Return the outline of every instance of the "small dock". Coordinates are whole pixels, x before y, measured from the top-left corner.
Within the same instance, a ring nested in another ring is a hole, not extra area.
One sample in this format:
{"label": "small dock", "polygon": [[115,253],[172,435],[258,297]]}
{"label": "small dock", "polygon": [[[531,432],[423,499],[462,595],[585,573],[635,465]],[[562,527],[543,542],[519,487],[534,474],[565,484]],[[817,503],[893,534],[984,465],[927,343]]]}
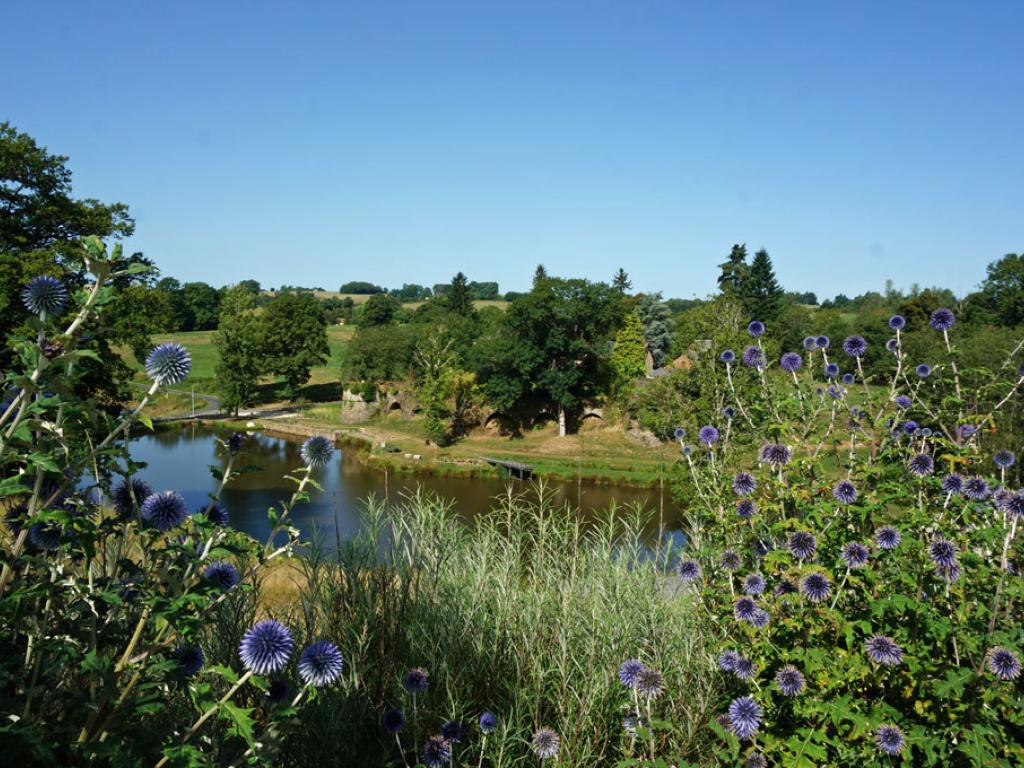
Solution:
{"label": "small dock", "polygon": [[533,478],[533,469],[531,465],[518,462],[497,459],[490,457],[481,457],[481,459],[491,465],[505,469],[509,474],[518,479],[523,480],[528,480]]}

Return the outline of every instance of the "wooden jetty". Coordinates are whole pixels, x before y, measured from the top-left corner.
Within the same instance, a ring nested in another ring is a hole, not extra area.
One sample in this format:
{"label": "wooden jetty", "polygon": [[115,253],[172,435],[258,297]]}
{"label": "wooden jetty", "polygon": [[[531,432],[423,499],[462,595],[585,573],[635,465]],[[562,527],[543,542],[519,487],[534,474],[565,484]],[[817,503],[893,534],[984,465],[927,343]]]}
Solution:
{"label": "wooden jetty", "polygon": [[522,480],[532,479],[533,473],[533,466],[523,463],[498,459],[490,457],[481,457],[481,459],[491,465],[502,468],[509,472],[515,478]]}

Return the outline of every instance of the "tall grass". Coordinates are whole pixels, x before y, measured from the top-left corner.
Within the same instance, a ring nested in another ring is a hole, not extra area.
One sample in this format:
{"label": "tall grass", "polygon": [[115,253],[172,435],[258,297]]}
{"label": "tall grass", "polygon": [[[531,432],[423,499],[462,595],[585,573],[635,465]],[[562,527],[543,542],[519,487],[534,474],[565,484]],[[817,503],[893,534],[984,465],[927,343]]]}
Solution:
{"label": "tall grass", "polygon": [[[365,534],[330,551],[317,545],[305,560],[292,622],[311,636],[336,637],[347,658],[346,685],[330,690],[302,709],[299,722],[285,738],[279,758],[286,765],[402,765],[396,741],[380,728],[380,715],[388,705],[403,708],[410,722],[401,736],[409,765],[416,763],[412,750],[450,718],[467,725],[467,738],[455,747],[455,764],[477,765],[480,755],[479,714],[487,709],[498,714],[502,723],[486,744],[485,766],[534,765],[528,742],[537,727],[550,726],[562,736],[558,766],[606,766],[648,747],[646,739],[636,742],[622,727],[633,701],[616,677],[621,661],[635,657],[664,672],[667,690],[655,703],[654,718],[673,722],[673,730],[658,731],[659,748],[692,755],[714,694],[702,629],[694,620],[690,594],[676,593],[677,579],[665,575],[675,555],[669,550],[650,552],[642,535],[650,520],[637,509],[609,509],[599,523],[583,523],[570,508],[556,507],[542,484],[526,495],[509,494],[470,524],[459,520],[445,501],[419,493],[389,507],[372,500],[367,503]],[[415,734],[411,704],[400,682],[404,671],[413,666],[425,667],[432,677],[429,690],[418,698]]]}

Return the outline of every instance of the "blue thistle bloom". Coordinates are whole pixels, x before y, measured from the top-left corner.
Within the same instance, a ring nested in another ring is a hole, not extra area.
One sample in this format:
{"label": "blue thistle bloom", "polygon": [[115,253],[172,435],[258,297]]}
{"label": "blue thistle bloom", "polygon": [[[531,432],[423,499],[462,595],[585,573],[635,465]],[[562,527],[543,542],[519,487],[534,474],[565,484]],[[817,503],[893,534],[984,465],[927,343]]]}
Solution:
{"label": "blue thistle bloom", "polygon": [[317,687],[328,686],[340,677],[343,666],[343,657],[337,646],[327,641],[321,640],[314,642],[305,648],[300,657],[298,663],[299,674],[305,684]]}
{"label": "blue thistle bloom", "polygon": [[228,591],[237,585],[240,580],[240,575],[236,567],[231,563],[224,561],[214,561],[205,567],[201,572],[205,579],[217,585],[224,591]]}
{"label": "blue thistle bloom", "polygon": [[866,546],[859,542],[850,542],[841,547],[840,556],[849,569],[863,568],[867,563],[869,558],[869,552]]}
{"label": "blue thistle bloom", "polygon": [[822,573],[817,572],[813,572],[804,577],[801,583],[801,590],[804,597],[809,601],[815,603],[824,601],[829,597],[831,590],[831,584],[828,578]]}
{"label": "blue thistle bloom", "polygon": [[750,346],[745,349],[743,353],[743,362],[746,366],[754,368],[764,368],[766,363],[764,354],[762,349],[756,346]]}
{"label": "blue thistle bloom", "polygon": [[61,312],[66,305],[68,298],[67,290],[60,281],[52,277],[43,275],[32,278],[23,290],[22,299],[27,309],[34,314],[39,315],[45,313],[52,316]]}
{"label": "blue thistle bloom", "polygon": [[234,432],[229,437],[227,443],[229,454],[234,456],[239,454],[247,438],[244,432]]}
{"label": "blue thistle bloom", "polygon": [[963,424],[958,426],[957,431],[958,435],[963,438],[968,438],[974,435],[977,431],[977,427],[973,425],[967,424]]}
{"label": "blue thistle bloom", "polygon": [[834,399],[839,399],[845,394],[845,390],[839,387],[834,386],[830,386],[827,391],[830,397]]}
{"label": "blue thistle bloom", "polygon": [[971,500],[977,501],[981,501],[987,498],[990,494],[990,488],[987,482],[981,476],[973,476],[964,481],[962,492],[964,496]]}
{"label": "blue thistle bloom", "polygon": [[557,733],[551,729],[545,727],[538,730],[534,733],[532,741],[532,748],[536,756],[542,760],[557,757],[560,747],[560,739]]}
{"label": "blue thistle bloom", "polygon": [[741,565],[741,557],[733,550],[726,550],[719,556],[719,564],[724,570],[731,571],[737,570]]}
{"label": "blue thistle bloom", "polygon": [[923,453],[919,453],[914,455],[908,462],[908,468],[911,473],[918,477],[924,477],[932,474],[934,467],[933,459],[927,454]]}
{"label": "blue thistle bloom", "polygon": [[833,378],[837,377],[840,373],[840,368],[838,364],[834,363],[828,363],[825,367],[825,373],[829,378]]}
{"label": "blue thistle bloom", "polygon": [[416,667],[408,670],[403,677],[402,684],[409,693],[416,694],[421,694],[427,690],[429,683],[429,676],[426,670],[420,667]]}
{"label": "blue thistle bloom", "polygon": [[694,560],[690,559],[686,559],[680,561],[677,567],[677,571],[678,575],[683,582],[688,583],[698,580],[701,576],[701,566]]}
{"label": "blue thistle bloom", "polygon": [[775,549],[773,542],[769,539],[758,539],[754,544],[753,548],[757,557],[762,557]]}
{"label": "blue thistle bloom", "polygon": [[815,349],[817,345],[817,342],[816,338],[812,336],[804,337],[802,344],[803,348],[807,351],[811,351]]}
{"label": "blue thistle bloom", "polygon": [[756,338],[762,335],[766,329],[764,324],[757,320],[753,320],[748,325],[747,329],[750,336]]}
{"label": "blue thistle bloom", "polygon": [[836,484],[832,493],[836,501],[845,504],[852,504],[858,497],[858,493],[854,484],[848,480],[843,480]]}
{"label": "blue thistle bloom", "polygon": [[743,499],[736,505],[736,515],[741,519],[751,519],[757,510],[755,502],[749,499]]}
{"label": "blue thistle bloom", "polygon": [[929,546],[928,550],[929,556],[935,566],[944,569],[949,569],[953,568],[957,565],[956,550],[955,546],[947,540],[939,538],[932,542]]}
{"label": "blue thistle bloom", "polygon": [[945,331],[951,328],[955,322],[955,316],[953,312],[946,308],[940,308],[931,313],[930,320],[931,326],[936,330],[941,331]]}
{"label": "blue thistle bloom", "polygon": [[480,715],[479,722],[479,726],[482,733],[486,735],[492,733],[496,730],[499,721],[497,716],[493,713],[489,711],[485,711]]}
{"label": "blue thistle bloom", "polygon": [[757,732],[761,722],[762,710],[760,706],[752,697],[746,696],[733,700],[729,706],[728,712],[731,730],[740,739],[746,741],[751,739]]}
{"label": "blue thistle bloom", "polygon": [[763,754],[758,752],[752,752],[747,755],[744,761],[743,768],[767,768],[767,761]]}
{"label": "blue thistle bloom", "polygon": [[739,472],[734,476],[732,486],[733,491],[739,496],[743,497],[751,495],[756,490],[757,484],[755,479],[750,473],[744,472]]}
{"label": "blue thistle bloom", "polygon": [[1012,451],[1006,450],[998,450],[993,457],[993,461],[1000,469],[1007,469],[1013,466],[1016,460],[1015,455]]}
{"label": "blue thistle bloom", "polygon": [[753,620],[756,614],[759,609],[755,601],[749,597],[739,597],[734,602],[734,616],[737,620],[749,623]]}
{"label": "blue thistle bloom", "polygon": [[906,324],[906,319],[902,316],[897,314],[890,317],[888,323],[888,327],[893,330],[900,330],[904,328]]}
{"label": "blue thistle bloom", "polygon": [[681,440],[685,438],[685,431],[682,427],[676,426],[673,432],[673,437],[677,440]]}
{"label": "blue thistle bloom", "polygon": [[931,367],[926,364],[922,363],[916,366],[915,371],[918,377],[923,379],[928,377],[931,375],[932,371]]}
{"label": "blue thistle bloom", "polygon": [[867,349],[867,342],[862,336],[856,335],[851,335],[844,340],[843,349],[846,354],[851,357],[862,357],[865,353]]}
{"label": "blue thistle bloom", "polygon": [[188,350],[182,345],[172,342],[167,342],[156,346],[149,354],[144,362],[145,369],[150,378],[162,386],[171,386],[181,383],[189,376],[191,369],[191,360]]}
{"label": "blue thistle bloom", "polygon": [[992,648],[987,656],[986,665],[989,671],[1001,679],[1007,681],[1015,680],[1021,674],[1021,663],[1017,656],[1010,650],[1003,647],[996,646]]}
{"label": "blue thistle bloom", "polygon": [[924,437],[931,437],[933,434],[933,429],[926,427],[921,429],[920,434]]}
{"label": "blue thistle bloom", "polygon": [[451,753],[449,744],[441,735],[429,736],[421,749],[420,758],[424,765],[430,768],[441,768],[451,759]]}
{"label": "blue thistle bloom", "polygon": [[183,673],[187,676],[191,677],[198,673],[204,665],[205,661],[205,657],[201,648],[197,645],[183,645],[177,647],[173,652],[173,656],[178,663]]}
{"label": "blue thistle bloom", "polygon": [[184,523],[188,516],[187,504],[180,495],[171,491],[150,494],[141,505],[140,514],[143,521],[162,532],[166,532]]}
{"label": "blue thistle bloom", "polygon": [[902,425],[903,430],[907,435],[912,434],[918,430],[919,426],[917,422],[912,420],[909,420]]}
{"label": "blue thistle bloom", "polygon": [[50,550],[55,549],[60,546],[63,533],[63,528],[57,522],[42,522],[31,525],[28,530],[28,540],[34,547],[40,550]]}
{"label": "blue thistle bloom", "polygon": [[139,478],[133,477],[120,483],[112,492],[111,499],[115,510],[121,519],[127,519],[132,515],[137,505],[141,505],[152,493],[151,487]]}
{"label": "blue thistle bloom", "polygon": [[814,557],[816,550],[816,538],[811,533],[803,531],[797,531],[792,533],[788,536],[787,545],[790,552],[800,560],[808,560]]}
{"label": "blue thistle bloom", "polygon": [[637,676],[635,688],[639,694],[647,698],[652,699],[658,697],[662,692],[664,688],[664,682],[663,677],[660,672],[649,667],[645,666]]}
{"label": "blue thistle bloom", "polygon": [[901,541],[901,536],[898,530],[891,526],[883,526],[876,531],[875,541],[878,547],[883,550],[891,550],[897,548]]}
{"label": "blue thistle bloom", "polygon": [[708,425],[701,428],[698,434],[698,439],[709,447],[718,441],[720,437],[718,429],[713,426]]}
{"label": "blue thistle bloom", "polygon": [[841,380],[845,384],[850,385],[855,383],[855,378],[854,374],[850,373],[846,373],[842,375]]}
{"label": "blue thistle bloom", "polygon": [[739,679],[746,681],[753,679],[757,673],[757,668],[753,661],[745,657],[739,656],[737,659],[732,671]]}
{"label": "blue thistle bloom", "polygon": [[391,735],[399,734],[404,728],[406,724],[406,718],[404,714],[400,709],[394,708],[388,708],[382,713],[381,723],[384,730]]}
{"label": "blue thistle bloom", "polygon": [[895,666],[903,663],[903,652],[900,646],[890,637],[876,634],[871,636],[865,643],[865,651],[869,658],[876,664],[887,666]]}
{"label": "blue thistle bloom", "polygon": [[800,354],[793,352],[789,352],[782,355],[780,359],[780,367],[787,372],[793,373],[802,368],[803,363],[803,359]]}
{"label": "blue thistle bloom", "polygon": [[964,488],[964,482],[962,477],[959,474],[953,473],[944,477],[942,481],[942,487],[943,491],[949,494],[958,494],[962,492]]}
{"label": "blue thistle bloom", "polygon": [[759,629],[765,627],[770,621],[770,615],[765,609],[758,608],[750,622],[751,625]]}
{"label": "blue thistle bloom", "polygon": [[793,665],[786,665],[779,669],[776,674],[775,679],[776,683],[783,694],[788,697],[794,697],[800,694],[805,688],[805,680],[803,675]]}
{"label": "blue thistle bloom", "polygon": [[464,727],[460,722],[453,720],[448,720],[443,723],[441,729],[441,734],[449,743],[457,743],[461,742],[464,736]]}
{"label": "blue thistle bloom", "polygon": [[765,444],[759,451],[759,458],[761,462],[766,463],[775,467],[780,467],[789,463],[791,459],[791,450],[786,446],[779,444]]}
{"label": "blue thistle bloom", "polygon": [[900,395],[893,399],[896,406],[903,410],[907,409],[911,406],[912,402],[908,396],[904,395]]}
{"label": "blue thistle bloom", "polygon": [[722,352],[720,356],[720,360],[724,363],[728,365],[734,362],[736,358],[735,352],[731,349],[727,349]]}
{"label": "blue thistle bloom", "polygon": [[718,661],[718,665],[721,670],[730,672],[734,671],[737,663],[741,657],[735,650],[724,650],[719,656]]}
{"label": "blue thistle bloom", "polygon": [[745,594],[755,596],[762,594],[767,586],[764,577],[759,573],[755,572],[747,575],[743,581],[742,588]]}
{"label": "blue thistle bloom", "polygon": [[277,679],[270,682],[266,695],[268,703],[274,706],[280,705],[287,700],[290,694],[290,687],[288,681],[283,679]]}
{"label": "blue thistle bloom", "polygon": [[244,634],[239,647],[240,660],[246,669],[260,675],[265,675],[280,671],[286,664],[293,650],[294,642],[290,631],[280,623],[270,618],[258,622]]}
{"label": "blue thistle bloom", "polygon": [[620,666],[618,673],[618,677],[621,684],[628,688],[635,688],[637,680],[640,673],[645,667],[643,663],[636,659],[630,659],[623,662]]}
{"label": "blue thistle bloom", "polygon": [[896,353],[899,349],[899,341],[895,338],[891,338],[886,341],[885,346],[887,351],[891,353]]}
{"label": "blue thistle bloom", "polygon": [[895,725],[888,724],[880,726],[876,731],[875,738],[876,744],[879,750],[885,754],[891,756],[895,756],[901,753],[905,745],[905,738],[903,733],[899,727]]}
{"label": "blue thistle bloom", "polygon": [[1024,519],[1024,492],[1018,492],[1011,494],[1004,505],[1007,512],[1016,518],[1020,519]]}
{"label": "blue thistle bloom", "polygon": [[736,412],[734,408],[730,406],[725,406],[722,410],[722,415],[726,420],[731,421],[735,416]]}
{"label": "blue thistle bloom", "polygon": [[827,349],[830,345],[830,341],[829,336],[821,335],[816,338],[816,346],[820,349]]}
{"label": "blue thistle bloom", "polygon": [[795,594],[798,590],[796,585],[790,578],[783,578],[773,590],[773,594],[777,596],[783,596],[789,594]]}
{"label": "blue thistle bloom", "polygon": [[304,442],[300,449],[300,454],[305,464],[310,467],[317,468],[326,465],[333,455],[334,449],[332,441],[324,436],[317,435],[309,438]]}
{"label": "blue thistle bloom", "polygon": [[229,523],[229,514],[226,508],[220,504],[215,502],[211,505],[202,507],[196,512],[205,514],[209,522],[220,527],[226,527]]}

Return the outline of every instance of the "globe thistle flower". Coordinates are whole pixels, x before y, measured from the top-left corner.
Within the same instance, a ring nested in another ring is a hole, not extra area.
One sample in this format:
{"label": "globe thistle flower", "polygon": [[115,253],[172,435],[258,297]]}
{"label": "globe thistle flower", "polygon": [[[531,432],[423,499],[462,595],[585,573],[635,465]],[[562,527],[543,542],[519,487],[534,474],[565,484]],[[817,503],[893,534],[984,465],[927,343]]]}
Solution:
{"label": "globe thistle flower", "polygon": [[314,642],[305,648],[300,657],[298,664],[299,674],[304,683],[316,687],[324,687],[334,682],[340,677],[343,666],[343,657],[336,645],[324,640]]}
{"label": "globe thistle flower", "polygon": [[750,336],[756,338],[762,335],[766,329],[764,324],[757,320],[753,320],[748,325],[747,329]]}
{"label": "globe thistle flower", "polygon": [[205,657],[201,648],[197,645],[180,645],[173,650],[173,657],[178,663],[183,674],[189,677],[193,676],[201,670],[205,662]]}
{"label": "globe thistle flower", "polygon": [[842,383],[849,385],[855,383],[855,378],[854,374],[850,373],[844,373],[841,378]]}
{"label": "globe thistle flower", "polygon": [[741,557],[733,550],[726,550],[719,556],[719,563],[720,567],[727,571],[734,571],[740,568],[741,564]]}
{"label": "globe thistle flower", "polygon": [[735,362],[736,358],[735,352],[731,349],[725,349],[720,355],[720,360],[727,365]]}
{"label": "globe thistle flower", "polygon": [[233,456],[239,454],[247,438],[244,432],[234,432],[228,437],[227,444],[229,454]]}
{"label": "globe thistle flower", "polygon": [[112,492],[111,499],[115,510],[121,519],[128,519],[134,511],[136,505],[141,505],[152,493],[151,487],[144,481],[136,477],[132,477],[121,482]]}
{"label": "globe thistle flower", "polygon": [[1019,491],[1010,495],[1010,498],[1006,501],[1005,506],[1006,511],[1014,517],[1020,519],[1024,519],[1024,492]]}
{"label": "globe thistle flower", "polygon": [[816,539],[811,533],[803,531],[796,531],[789,535],[787,541],[787,546],[790,552],[800,560],[808,560],[814,557],[816,549]]}
{"label": "globe thistle flower", "polygon": [[191,360],[188,350],[181,345],[173,342],[167,342],[154,347],[147,357],[144,364],[146,371],[150,378],[162,386],[171,386],[181,383],[189,376],[191,369]]}
{"label": "globe thistle flower", "polygon": [[865,651],[869,658],[876,664],[887,666],[895,666],[901,664],[903,660],[903,652],[900,646],[890,637],[876,634],[871,636],[865,643]]}
{"label": "globe thistle flower", "polygon": [[830,378],[834,378],[840,375],[840,368],[838,364],[834,363],[828,363],[825,367],[825,374]]}
{"label": "globe thistle flower", "polygon": [[426,670],[420,667],[416,667],[408,670],[403,677],[402,684],[409,693],[416,694],[421,694],[427,690],[429,683],[429,676]]}
{"label": "globe thistle flower", "polygon": [[957,433],[960,438],[968,438],[974,435],[977,431],[977,427],[969,424],[962,424],[957,427]]}
{"label": "globe thistle flower", "polygon": [[739,472],[734,476],[732,486],[733,491],[739,496],[749,496],[756,490],[757,484],[755,479],[750,473],[744,472]]}
{"label": "globe thistle flower", "polygon": [[922,453],[913,455],[908,463],[908,468],[911,473],[918,477],[924,477],[932,474],[934,467],[933,459],[928,454]]}
{"label": "globe thistle flower", "polygon": [[758,629],[764,628],[766,626],[770,623],[770,614],[765,610],[759,607],[755,612],[749,623],[754,627]]}
{"label": "globe thistle flower", "polygon": [[813,351],[817,346],[817,342],[816,338],[812,336],[804,337],[802,344],[803,348],[807,351]]}
{"label": "globe thistle flower", "polygon": [[48,314],[52,316],[60,313],[66,305],[68,298],[67,290],[61,282],[55,278],[45,275],[32,278],[23,290],[22,295],[23,303],[29,311],[36,315]]}
{"label": "globe thistle flower", "polygon": [[551,729],[545,727],[539,729],[534,733],[532,741],[532,750],[537,757],[542,760],[557,757],[560,749],[560,739],[557,733]]}
{"label": "globe thistle flower", "polygon": [[902,316],[897,314],[890,317],[888,321],[888,327],[893,330],[901,330],[906,326],[906,319]]}
{"label": "globe thistle flower", "polygon": [[780,367],[787,372],[794,373],[803,367],[803,359],[800,354],[793,352],[789,352],[782,355],[780,359]]}
{"label": "globe thistle flower", "polygon": [[1006,681],[1014,680],[1021,674],[1021,662],[1011,650],[998,646],[992,648],[987,655],[986,664],[988,670],[999,678]]}
{"label": "globe thistle flower", "polygon": [[318,468],[326,465],[333,455],[334,447],[330,439],[320,435],[316,435],[307,439],[300,448],[300,454],[304,463],[309,467],[314,468]]}
{"label": "globe thistle flower", "polygon": [[757,672],[756,666],[753,661],[745,657],[739,656],[734,665],[732,671],[740,680],[748,681],[754,678]]}
{"label": "globe thistle flower", "polygon": [[908,435],[912,434],[918,430],[919,426],[917,422],[912,420],[909,420],[902,425],[903,431]]}
{"label": "globe thistle flower", "polygon": [[720,432],[713,426],[708,425],[701,428],[698,434],[698,438],[701,442],[710,447],[720,439]]}
{"label": "globe thistle flower", "polygon": [[962,492],[965,497],[971,500],[977,501],[981,501],[987,498],[990,494],[990,488],[987,482],[981,476],[973,476],[964,481]]}
{"label": "globe thistle flower", "polygon": [[740,621],[751,623],[759,609],[755,601],[749,597],[739,597],[734,602],[734,617]]}
{"label": "globe thistle flower", "polygon": [[290,692],[290,687],[288,681],[283,679],[277,679],[270,682],[266,695],[268,703],[274,706],[282,704],[289,698]]}
{"label": "globe thistle flower", "polygon": [[899,341],[895,338],[891,338],[886,341],[885,349],[891,353],[897,353],[899,349]]}
{"label": "globe thistle flower", "polygon": [[644,667],[637,676],[635,688],[640,695],[650,699],[657,698],[662,692],[664,688],[664,682],[662,674],[656,670],[648,667]]}
{"label": "globe thistle flower", "polygon": [[866,546],[859,542],[849,542],[841,548],[840,556],[848,568],[855,569],[864,567],[867,563],[869,558],[869,552]]}
{"label": "globe thistle flower", "polygon": [[627,713],[623,719],[623,728],[629,735],[636,735],[638,727],[648,727],[649,725],[647,718],[638,718],[635,713]]}
{"label": "globe thistle flower", "polygon": [[384,730],[391,735],[397,734],[403,730],[406,724],[406,719],[404,714],[400,709],[394,708],[388,708],[382,713],[381,723]]}
{"label": "globe thistle flower", "polygon": [[842,504],[852,504],[858,497],[858,493],[854,484],[848,480],[843,480],[836,484],[832,492],[834,499]]}
{"label": "globe thistle flower", "polygon": [[266,619],[258,622],[244,634],[239,647],[239,655],[244,668],[259,675],[265,675],[280,671],[286,664],[293,650],[294,642],[290,631],[276,620]]}
{"label": "globe thistle flower", "polygon": [[438,735],[428,737],[428,738],[421,749],[420,758],[423,764],[429,768],[441,768],[450,761],[451,756],[450,745],[443,737]]}
{"label": "globe thistle flower", "polygon": [[930,319],[930,324],[935,330],[942,331],[946,331],[954,325],[955,321],[955,317],[952,311],[946,308],[939,308],[932,312]]}
{"label": "globe thistle flower", "polygon": [[463,726],[459,721],[449,720],[443,723],[441,729],[441,734],[449,743],[460,743],[464,736],[464,730]]}
{"label": "globe thistle flower", "polygon": [[733,650],[725,650],[719,656],[718,661],[718,665],[721,670],[730,672],[734,671],[737,663],[741,658],[737,652]]}
{"label": "globe thistle flower", "polygon": [[933,429],[926,427],[921,429],[920,434],[924,437],[931,437],[933,434]]}
{"label": "globe thistle flower", "polygon": [[827,599],[831,592],[831,584],[828,578],[823,573],[817,572],[813,572],[805,576],[801,583],[801,590],[803,595],[809,602],[816,603],[821,602]]}
{"label": "globe thistle flower", "polygon": [[733,700],[729,706],[728,713],[732,732],[740,739],[746,741],[751,739],[757,732],[761,723],[762,711],[761,706],[751,697],[745,696]]}
{"label": "globe thistle flower", "polygon": [[685,431],[682,427],[678,426],[673,430],[673,435],[674,439],[679,440],[683,440],[685,437]]}
{"label": "globe thistle flower", "polygon": [[685,583],[689,583],[698,580],[701,576],[702,571],[699,563],[691,559],[686,559],[680,561],[677,567],[677,572],[680,579]]}
{"label": "globe thistle flower", "polygon": [[789,463],[791,459],[791,450],[786,446],[779,444],[767,444],[762,446],[759,452],[759,458],[762,463],[766,463],[775,467],[780,467]]}
{"label": "globe thistle flower", "polygon": [[759,573],[755,572],[747,575],[743,581],[742,588],[744,593],[748,595],[755,596],[762,594],[767,586],[764,577]]}
{"label": "globe thistle flower", "polygon": [[755,502],[749,499],[744,499],[736,504],[736,515],[741,519],[750,519],[756,513],[757,509]]}
{"label": "globe thistle flower", "polygon": [[763,350],[759,347],[755,346],[750,346],[743,351],[743,362],[746,366],[754,368],[764,368],[766,363]]}
{"label": "globe thistle flower", "polygon": [[915,371],[918,377],[923,379],[928,377],[931,375],[932,371],[931,367],[926,364],[922,363],[916,366]]}
{"label": "globe thistle flower", "polygon": [[220,527],[226,527],[229,523],[229,514],[226,508],[220,504],[215,502],[209,506],[200,508],[197,512],[205,514],[209,522]]}
{"label": "globe thistle flower", "polygon": [[240,580],[240,576],[236,567],[231,563],[224,561],[214,561],[202,569],[201,573],[205,579],[217,585],[224,591],[228,591],[238,584]]}
{"label": "globe thistle flower", "polygon": [[775,677],[776,683],[783,694],[788,697],[794,697],[800,694],[805,688],[805,679],[801,672],[791,665],[786,665],[779,669]]}
{"label": "globe thistle flower", "polygon": [[907,409],[911,406],[912,402],[908,396],[904,395],[899,395],[893,399],[896,406],[903,410]]}
{"label": "globe thistle flower", "polygon": [[1007,469],[1013,466],[1016,460],[1015,455],[1012,451],[1006,450],[998,450],[993,457],[993,462],[1001,469]]}
{"label": "globe thistle flower", "polygon": [[723,416],[727,421],[731,421],[735,416],[736,412],[734,408],[730,406],[725,406],[721,412]]}
{"label": "globe thistle flower", "polygon": [[497,716],[493,713],[489,711],[485,711],[480,715],[479,722],[479,726],[482,733],[486,735],[493,733],[496,729],[499,721]]}
{"label": "globe thistle flower", "polygon": [[747,755],[744,761],[743,768],[767,768],[767,761],[763,754],[759,752],[752,752]]}
{"label": "globe thistle flower", "polygon": [[939,538],[932,542],[929,546],[929,556],[935,565],[944,568],[952,568],[956,563],[956,550],[953,544],[947,540]]}
{"label": "globe thistle flower", "polygon": [[830,386],[827,391],[829,396],[834,399],[840,399],[845,394],[845,390],[840,387],[834,386]]}
{"label": "globe thistle flower", "polygon": [[188,516],[187,505],[183,498],[175,492],[171,491],[150,494],[142,503],[140,509],[140,515],[143,521],[162,532],[166,532],[184,523]]}
{"label": "globe thistle flower", "polygon": [[789,594],[795,594],[798,590],[797,586],[790,578],[783,578],[772,591],[775,596],[783,596]]}
{"label": "globe thistle flower", "polygon": [[891,756],[895,756],[901,753],[905,745],[905,738],[903,732],[898,726],[890,724],[878,726],[875,735],[875,741],[879,750],[885,754]]}
{"label": "globe thistle flower", "polygon": [[883,526],[877,530],[875,538],[876,545],[883,550],[891,550],[897,548],[901,541],[901,536],[898,530],[891,526]]}
{"label": "globe thistle flower", "polygon": [[865,354],[867,347],[867,342],[862,336],[856,335],[851,335],[844,340],[843,349],[846,354],[851,357],[861,357]]}
{"label": "globe thistle flower", "polygon": [[958,494],[962,492],[964,488],[964,481],[962,477],[955,472],[944,477],[942,481],[942,487],[943,491],[949,494]]}

